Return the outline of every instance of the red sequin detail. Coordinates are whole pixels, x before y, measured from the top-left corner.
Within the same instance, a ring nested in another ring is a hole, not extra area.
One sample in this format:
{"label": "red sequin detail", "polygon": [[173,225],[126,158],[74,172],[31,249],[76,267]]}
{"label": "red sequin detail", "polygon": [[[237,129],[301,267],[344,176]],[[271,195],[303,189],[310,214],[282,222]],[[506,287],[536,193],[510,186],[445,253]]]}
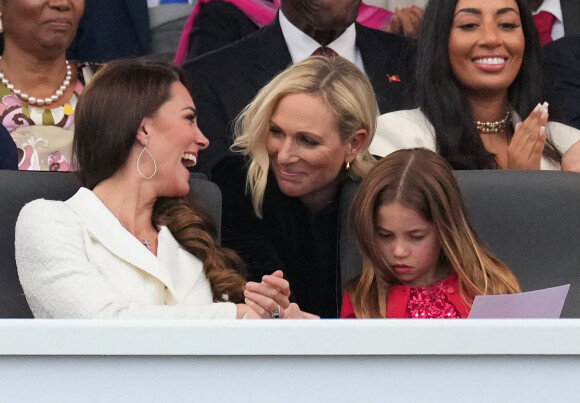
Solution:
{"label": "red sequin detail", "polygon": [[407,314],[409,318],[414,318],[418,319],[427,318],[459,318],[461,317],[454,306],[448,300],[444,290],[449,286],[445,280],[429,287],[411,287],[409,301],[407,307]]}

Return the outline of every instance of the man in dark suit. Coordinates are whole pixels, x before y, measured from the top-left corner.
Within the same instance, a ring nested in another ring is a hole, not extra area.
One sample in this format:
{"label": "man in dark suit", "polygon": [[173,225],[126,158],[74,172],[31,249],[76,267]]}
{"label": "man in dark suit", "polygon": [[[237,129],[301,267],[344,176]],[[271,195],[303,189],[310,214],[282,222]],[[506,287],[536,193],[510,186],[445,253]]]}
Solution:
{"label": "man in dark suit", "polygon": [[561,7],[563,16],[564,32],[566,36],[571,35],[580,35],[580,0],[560,0]]}
{"label": "man in dark suit", "polygon": [[548,90],[548,100],[550,104],[550,113],[551,117],[564,123],[574,127],[580,130],[580,34],[576,35],[568,35],[558,40],[548,44],[542,48],[544,63],[544,72]]}
{"label": "man in dark suit", "polygon": [[84,13],[79,25],[76,37],[67,52],[67,58],[78,61],[101,63],[120,58],[141,56],[151,52],[151,36],[149,26],[149,20],[147,4],[145,1],[128,0],[86,0]]}
{"label": "man in dark suit", "polygon": [[[529,0],[535,14],[542,12],[552,14],[554,19],[550,21],[549,30],[552,40],[556,40],[564,36],[580,34],[580,1],[576,0]],[[534,17],[541,38],[542,38],[543,24],[537,20],[536,15]]]}
{"label": "man in dark suit", "polygon": [[355,23],[361,0],[284,0],[276,20],[255,33],[235,43],[190,61],[183,65],[199,115],[199,127],[210,141],[209,148],[201,152],[195,169],[209,175],[214,164],[225,155],[232,142],[234,119],[264,85],[285,68],[306,58],[320,46],[327,47],[354,63],[366,73],[373,85],[381,113],[412,107],[411,96],[414,68],[412,48],[406,40],[398,36],[367,28]]}

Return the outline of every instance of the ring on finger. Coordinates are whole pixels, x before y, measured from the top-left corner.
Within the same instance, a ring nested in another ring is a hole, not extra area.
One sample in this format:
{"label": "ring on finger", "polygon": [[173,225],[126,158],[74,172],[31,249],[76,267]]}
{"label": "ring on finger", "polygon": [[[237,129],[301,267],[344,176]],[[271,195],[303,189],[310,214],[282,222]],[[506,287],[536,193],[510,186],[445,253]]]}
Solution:
{"label": "ring on finger", "polygon": [[280,305],[277,305],[277,309],[273,311],[270,311],[270,315],[272,317],[270,318],[277,319],[281,317],[281,309]]}

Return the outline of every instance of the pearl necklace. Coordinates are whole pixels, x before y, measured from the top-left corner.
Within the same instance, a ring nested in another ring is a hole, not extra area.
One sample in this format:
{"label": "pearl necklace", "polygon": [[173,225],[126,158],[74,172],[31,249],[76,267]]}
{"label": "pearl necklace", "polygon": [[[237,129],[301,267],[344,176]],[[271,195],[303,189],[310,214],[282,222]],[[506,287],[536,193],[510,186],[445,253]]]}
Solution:
{"label": "pearl necklace", "polygon": [[[6,78],[0,69],[0,79],[3,84],[11,91],[22,101],[27,103],[31,105],[43,106],[44,105],[49,105],[61,98],[66,91],[71,81],[72,72],[71,71],[71,67],[68,61],[69,60],[65,60],[66,66],[67,71],[65,77],[61,86],[56,90],[55,94],[49,97],[43,99],[34,97],[22,92],[21,90],[15,88],[13,84]],[[2,59],[0,56],[0,60]]]}
{"label": "pearl necklace", "polygon": [[508,121],[512,122],[510,116],[511,115],[508,109],[504,118],[498,121],[492,122],[487,122],[475,121],[478,131],[485,134],[493,133],[497,133],[504,130]]}

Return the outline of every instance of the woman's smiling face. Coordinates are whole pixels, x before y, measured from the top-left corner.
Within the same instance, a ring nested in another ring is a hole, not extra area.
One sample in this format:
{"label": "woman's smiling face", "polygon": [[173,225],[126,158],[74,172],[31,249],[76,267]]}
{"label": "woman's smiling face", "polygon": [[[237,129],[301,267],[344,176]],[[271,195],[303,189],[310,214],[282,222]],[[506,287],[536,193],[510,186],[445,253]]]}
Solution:
{"label": "woman's smiling face", "polygon": [[525,46],[525,41],[518,7],[515,0],[458,0],[456,7],[448,47],[450,64],[454,74],[459,81],[469,92],[482,95],[506,92],[515,79],[521,67]]}
{"label": "woman's smiling face", "polygon": [[297,93],[286,96],[280,100],[270,120],[270,130],[266,139],[266,147],[270,160],[270,165],[281,191],[288,196],[300,198],[307,206],[319,206],[334,199],[338,187],[339,175],[347,160],[352,161],[353,159],[350,141],[343,142],[340,136],[336,117],[330,107],[326,105],[320,96],[302,93]]}

